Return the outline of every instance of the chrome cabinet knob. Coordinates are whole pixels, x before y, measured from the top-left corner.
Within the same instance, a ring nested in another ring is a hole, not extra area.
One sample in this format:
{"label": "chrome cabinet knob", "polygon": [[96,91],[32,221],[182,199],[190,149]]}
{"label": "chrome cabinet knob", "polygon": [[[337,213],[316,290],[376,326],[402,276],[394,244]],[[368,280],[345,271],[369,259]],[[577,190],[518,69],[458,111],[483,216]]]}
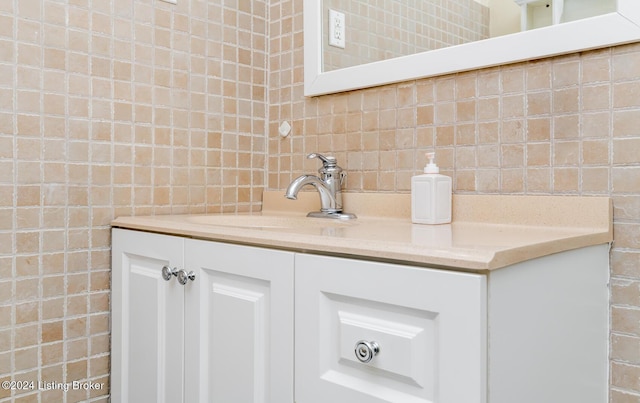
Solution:
{"label": "chrome cabinet knob", "polygon": [[176,268],[171,269],[170,267],[166,265],[162,267],[162,278],[167,281],[171,280],[172,276],[178,276],[178,269]]}
{"label": "chrome cabinet knob", "polygon": [[194,281],[196,276],[194,272],[193,271],[187,272],[186,270],[182,269],[177,272],[177,275],[178,281],[181,285],[185,285],[187,284],[189,280]]}
{"label": "chrome cabinet knob", "polygon": [[379,353],[380,349],[378,343],[374,341],[369,341],[361,340],[356,343],[354,350],[356,357],[360,362],[364,363],[368,363]]}

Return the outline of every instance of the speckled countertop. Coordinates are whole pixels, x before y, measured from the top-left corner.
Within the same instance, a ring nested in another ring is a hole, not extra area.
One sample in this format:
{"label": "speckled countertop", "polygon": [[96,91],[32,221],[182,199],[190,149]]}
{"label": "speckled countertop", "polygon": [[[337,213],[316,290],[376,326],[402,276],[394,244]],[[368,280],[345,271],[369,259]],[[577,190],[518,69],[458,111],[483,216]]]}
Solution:
{"label": "speckled countertop", "polygon": [[261,246],[298,251],[407,263],[422,266],[463,269],[475,272],[484,272],[527,260],[563,251],[612,241],[612,212],[611,199],[604,197],[545,196],[455,195],[453,202],[453,223],[446,225],[428,225],[412,224],[410,218],[410,195],[370,193],[344,193],[345,211],[356,213],[359,218],[350,222],[305,217],[306,212],[317,209],[317,193],[301,192],[298,201],[293,202],[283,198],[283,192],[265,192],[262,212],[216,215],[179,215],[120,217],[111,222],[113,227],[133,229],[219,241]]}

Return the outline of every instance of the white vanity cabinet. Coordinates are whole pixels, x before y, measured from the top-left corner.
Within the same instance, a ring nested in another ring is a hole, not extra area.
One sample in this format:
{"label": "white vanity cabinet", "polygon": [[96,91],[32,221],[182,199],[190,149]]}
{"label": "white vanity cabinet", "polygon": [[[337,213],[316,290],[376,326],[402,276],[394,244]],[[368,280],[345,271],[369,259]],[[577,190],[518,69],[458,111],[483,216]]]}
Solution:
{"label": "white vanity cabinet", "polygon": [[[112,256],[112,352],[111,392],[113,402],[250,402],[293,403],[293,253],[113,228]],[[174,274],[166,281],[162,275],[163,266],[194,273],[182,286]]]}
{"label": "white vanity cabinet", "polygon": [[[608,244],[602,244],[565,251],[482,272],[415,266],[378,261],[267,249],[113,228],[112,327],[112,359],[111,386],[113,402],[314,403],[601,403],[607,401],[608,353]],[[162,275],[163,266],[194,272],[195,278],[182,286],[172,274],[167,282]]]}

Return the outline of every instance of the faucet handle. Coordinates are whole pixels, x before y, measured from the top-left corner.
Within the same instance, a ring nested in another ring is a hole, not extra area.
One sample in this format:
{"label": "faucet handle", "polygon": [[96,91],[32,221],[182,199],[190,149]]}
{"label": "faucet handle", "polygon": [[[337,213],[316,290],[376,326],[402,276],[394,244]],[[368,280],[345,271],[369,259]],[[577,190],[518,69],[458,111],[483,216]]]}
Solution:
{"label": "faucet handle", "polygon": [[337,161],[335,157],[331,156],[325,156],[318,153],[312,153],[307,155],[307,158],[310,159],[317,158],[321,160],[323,164],[324,168],[329,168],[336,167],[337,165]]}

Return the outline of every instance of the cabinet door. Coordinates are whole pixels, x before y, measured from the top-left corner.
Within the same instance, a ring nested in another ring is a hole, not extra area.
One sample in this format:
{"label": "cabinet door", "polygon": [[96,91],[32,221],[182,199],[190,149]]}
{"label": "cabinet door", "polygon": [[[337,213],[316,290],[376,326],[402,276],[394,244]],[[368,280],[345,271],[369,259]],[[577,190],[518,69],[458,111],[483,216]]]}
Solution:
{"label": "cabinet door", "polygon": [[187,240],[185,250],[185,269],[195,272],[195,280],[186,284],[186,305],[185,398],[187,402],[203,402],[228,403],[234,402],[293,403],[293,253],[243,246],[191,240]]}
{"label": "cabinet door", "polygon": [[181,238],[120,229],[114,229],[112,252],[112,350],[111,393],[113,402],[161,402],[174,403],[183,401],[183,313],[184,290],[174,278],[166,282],[161,275],[163,266],[178,267],[182,264],[183,242]]}
{"label": "cabinet door", "polygon": [[486,403],[486,278],[480,275],[310,255],[296,255],[295,365],[296,369],[296,403],[348,402],[353,403],[428,403]]}

